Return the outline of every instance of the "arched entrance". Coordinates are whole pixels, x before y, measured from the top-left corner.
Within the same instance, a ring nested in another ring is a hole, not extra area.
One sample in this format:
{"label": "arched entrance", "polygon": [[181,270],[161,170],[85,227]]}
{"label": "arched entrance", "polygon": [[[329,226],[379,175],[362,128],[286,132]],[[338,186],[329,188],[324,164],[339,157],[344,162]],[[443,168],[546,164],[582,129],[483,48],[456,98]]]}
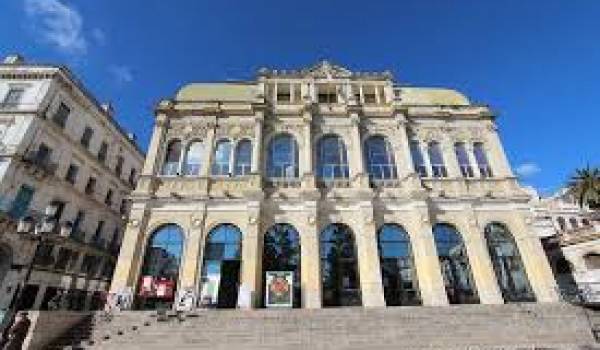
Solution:
{"label": "arched entrance", "polygon": [[241,254],[242,234],[237,226],[230,224],[221,224],[211,230],[206,238],[200,285],[201,294],[200,297],[200,304],[206,307],[221,308],[236,308],[240,281]]}
{"label": "arched entrance", "polygon": [[355,245],[353,234],[350,228],[343,224],[336,223],[328,226],[321,232],[320,239],[320,251],[323,307],[341,306],[358,306],[362,305],[358,267]]}
{"label": "arched entrance", "polygon": [[[264,237],[263,254],[263,283],[265,287],[265,273],[268,271],[289,271],[293,272],[293,281],[294,285],[293,296],[293,306],[297,308],[301,306],[300,269],[300,249],[299,235],[296,229],[292,225],[280,223],[272,226],[266,233]],[[262,300],[264,304],[266,291],[263,287],[263,296]]]}
{"label": "arched entrance", "polygon": [[153,232],[148,242],[143,263],[140,284],[138,293],[139,299],[139,306],[143,309],[154,309],[160,306],[169,307],[173,302],[177,286],[183,247],[184,237],[182,229],[178,225],[172,224],[168,224],[160,227]]}
{"label": "arched entrance", "polygon": [[433,228],[433,233],[447,295],[449,303],[456,304],[479,303],[479,299],[476,290],[470,267],[467,251],[460,234],[454,227],[448,224],[436,224]]}
{"label": "arched entrance", "polygon": [[406,231],[398,225],[392,224],[385,224],[379,229],[378,236],[378,243],[382,280],[384,291],[384,295],[387,306],[413,305],[417,305],[421,304],[420,296],[418,288],[418,282],[414,264],[410,239]]}
{"label": "arched entrance", "polygon": [[488,248],[497,280],[505,302],[532,302],[536,300],[531,288],[521,258],[520,254],[512,236],[504,224],[497,223],[492,223],[485,226],[484,232]]}

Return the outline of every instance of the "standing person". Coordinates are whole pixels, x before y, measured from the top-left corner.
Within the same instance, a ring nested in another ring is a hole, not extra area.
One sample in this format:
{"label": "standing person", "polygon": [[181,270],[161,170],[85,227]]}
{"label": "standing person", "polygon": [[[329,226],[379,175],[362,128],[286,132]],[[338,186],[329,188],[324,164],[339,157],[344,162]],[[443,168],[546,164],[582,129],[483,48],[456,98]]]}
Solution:
{"label": "standing person", "polygon": [[14,323],[11,327],[8,332],[8,341],[4,347],[4,350],[21,350],[24,341],[26,337],[31,324],[31,322],[28,317],[28,312],[20,312],[17,316]]}

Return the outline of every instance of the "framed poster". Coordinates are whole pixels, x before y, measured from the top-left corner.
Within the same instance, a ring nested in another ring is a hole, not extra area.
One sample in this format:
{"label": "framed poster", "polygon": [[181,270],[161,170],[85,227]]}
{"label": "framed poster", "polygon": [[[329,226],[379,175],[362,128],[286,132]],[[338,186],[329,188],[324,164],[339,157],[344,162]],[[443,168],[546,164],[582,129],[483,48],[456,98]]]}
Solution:
{"label": "framed poster", "polygon": [[291,308],[293,305],[293,271],[266,271],[265,306],[268,307],[284,307]]}

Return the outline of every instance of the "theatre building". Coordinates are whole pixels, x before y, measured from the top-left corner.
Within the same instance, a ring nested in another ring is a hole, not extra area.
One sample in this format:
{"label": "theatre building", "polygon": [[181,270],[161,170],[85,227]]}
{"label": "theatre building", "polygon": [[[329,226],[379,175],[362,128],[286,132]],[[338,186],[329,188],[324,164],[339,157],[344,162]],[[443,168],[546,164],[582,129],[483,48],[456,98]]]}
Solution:
{"label": "theatre building", "polygon": [[183,86],[174,96],[157,103],[156,120],[145,163],[132,198],[132,206],[110,291],[134,295],[133,308],[154,308],[169,302],[181,291],[192,292],[199,307],[256,308],[265,307],[265,277],[268,271],[288,271],[293,278],[293,307],[306,308],[353,306],[444,305],[466,303],[497,304],[515,302],[553,302],[558,300],[554,279],[532,221],[529,195],[517,182],[503,150],[493,112],[487,106],[473,103],[458,91],[440,88],[410,87],[397,83],[389,72],[355,72],[325,61],[297,71],[261,69],[254,81],[194,83]]}

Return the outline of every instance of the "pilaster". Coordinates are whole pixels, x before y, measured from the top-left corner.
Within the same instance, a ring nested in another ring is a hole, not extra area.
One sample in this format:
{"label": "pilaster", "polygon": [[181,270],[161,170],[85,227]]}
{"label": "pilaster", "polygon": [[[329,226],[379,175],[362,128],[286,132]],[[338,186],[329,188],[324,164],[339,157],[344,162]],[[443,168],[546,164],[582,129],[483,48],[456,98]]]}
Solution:
{"label": "pilaster", "polygon": [[384,307],[385,303],[378,249],[377,244],[377,229],[374,221],[372,204],[370,203],[361,203],[361,215],[362,219],[360,232],[355,232],[358,259],[360,282],[363,306],[368,307]]}
{"label": "pilaster", "polygon": [[394,147],[394,155],[398,174],[399,178],[403,178],[414,172],[413,164],[411,156],[409,139],[408,138],[406,127],[406,117],[402,114],[399,113],[394,116],[397,122],[397,133],[398,137],[391,142],[396,142],[396,147]]}
{"label": "pilaster", "polygon": [[304,203],[306,219],[304,229],[300,232],[301,250],[301,281],[302,307],[310,309],[321,308],[322,306],[321,276],[320,263],[318,212],[318,201],[308,201]]}
{"label": "pilaster", "polygon": [[312,116],[310,111],[308,107],[305,107],[303,114],[303,137],[302,148],[299,153],[299,156],[303,158],[299,165],[300,167],[300,175],[303,175],[313,173],[313,164],[312,157],[313,153],[312,136],[312,130],[311,126],[312,122]]}
{"label": "pilaster", "polygon": [[262,143],[263,121],[264,119],[262,111],[256,111],[254,121],[255,121],[254,134],[255,135],[254,140],[252,151],[252,156],[251,173],[255,174],[259,173],[261,168],[260,166],[261,162],[262,148]]}
{"label": "pilaster", "polygon": [[154,128],[142,172],[142,175],[156,175],[159,171],[158,167],[162,164],[161,149],[165,140],[166,131],[168,126],[168,119],[167,114],[157,114]]}
{"label": "pilaster", "polygon": [[260,219],[261,211],[261,203],[258,201],[250,201],[248,204],[248,213],[246,229],[244,235],[242,245],[242,260],[241,283],[238,299],[238,307],[246,309],[255,308],[261,306],[262,286],[262,264],[263,238]]}
{"label": "pilaster", "polygon": [[201,207],[196,210],[196,214],[190,218],[190,228],[187,232],[187,236],[185,240],[185,249],[182,261],[181,275],[179,283],[179,287],[182,291],[184,289],[193,290],[198,294],[198,277],[200,265],[201,244],[206,213],[205,203],[200,203]]}

